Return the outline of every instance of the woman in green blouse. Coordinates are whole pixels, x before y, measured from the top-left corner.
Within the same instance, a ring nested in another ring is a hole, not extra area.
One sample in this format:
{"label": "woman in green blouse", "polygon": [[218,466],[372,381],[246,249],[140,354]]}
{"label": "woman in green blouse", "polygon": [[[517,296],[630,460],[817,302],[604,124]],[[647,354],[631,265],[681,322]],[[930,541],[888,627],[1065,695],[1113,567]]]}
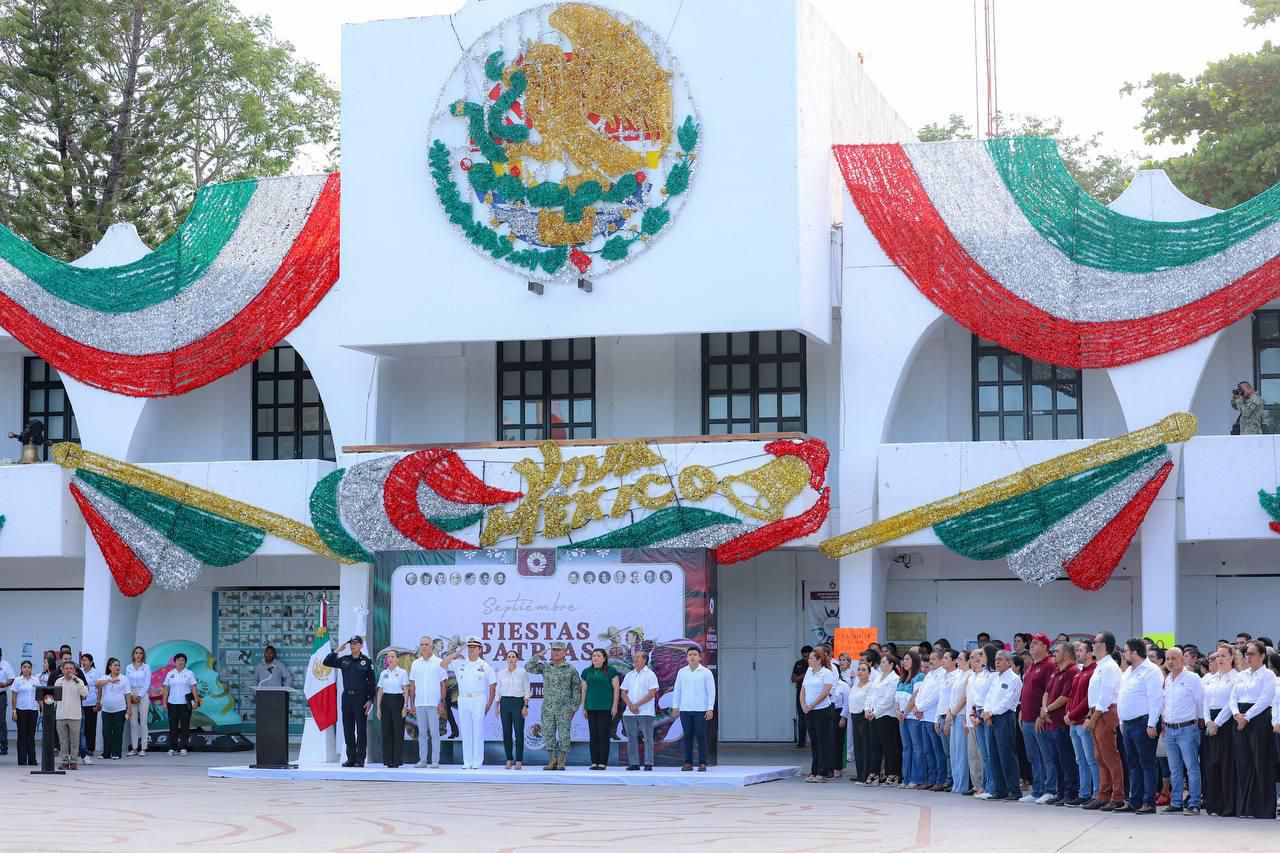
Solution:
{"label": "woman in green blouse", "polygon": [[590,730],[590,754],[592,770],[606,770],[608,762],[611,722],[617,709],[620,685],[616,672],[608,664],[605,650],[594,649],[591,656],[591,665],[581,674],[584,683],[583,706]]}

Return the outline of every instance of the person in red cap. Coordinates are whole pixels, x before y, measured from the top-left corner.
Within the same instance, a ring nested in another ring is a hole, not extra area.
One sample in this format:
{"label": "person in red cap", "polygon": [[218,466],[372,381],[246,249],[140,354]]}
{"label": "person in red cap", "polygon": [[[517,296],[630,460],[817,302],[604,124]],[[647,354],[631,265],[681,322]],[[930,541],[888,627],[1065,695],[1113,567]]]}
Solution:
{"label": "person in red cap", "polygon": [[1043,632],[1030,635],[1029,647],[1033,663],[1027,667],[1022,680],[1020,722],[1027,755],[1032,767],[1032,791],[1021,798],[1021,802],[1047,804],[1055,798],[1057,791],[1057,768],[1052,734],[1046,730],[1041,714],[1044,696],[1055,669],[1054,663],[1048,654],[1049,638]]}

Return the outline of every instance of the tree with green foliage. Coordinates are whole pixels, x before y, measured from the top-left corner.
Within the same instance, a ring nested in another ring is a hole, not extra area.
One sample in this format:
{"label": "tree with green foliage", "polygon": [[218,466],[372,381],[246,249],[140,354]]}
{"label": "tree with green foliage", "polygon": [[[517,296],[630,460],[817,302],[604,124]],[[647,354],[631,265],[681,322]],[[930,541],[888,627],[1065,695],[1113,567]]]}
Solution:
{"label": "tree with green foliage", "polygon": [[[1173,72],[1156,73],[1140,84],[1126,84],[1123,93],[1142,92],[1144,113],[1140,126],[1148,143],[1192,144],[1191,151],[1154,164],[1165,169],[1178,188],[1189,196],[1217,208],[1232,207],[1280,182],[1280,57],[1280,48],[1268,41],[1255,53],[1235,54],[1208,64],[1204,71],[1190,79]],[[1280,0],[1241,0],[1251,11],[1245,22],[1256,27],[1280,19]]]}
{"label": "tree with green foliage", "polygon": [[88,251],[114,221],[134,222],[144,240],[153,244],[170,235],[189,210],[196,189],[206,183],[286,173],[306,146],[336,147],[338,95],[314,65],[296,59],[291,45],[273,38],[268,18],[244,18],[228,0],[0,0],[0,221],[49,254],[69,260]]}
{"label": "tree with green foliage", "polygon": [[[1000,117],[999,127],[1009,136],[1025,136],[1048,137],[1055,139],[1067,170],[1081,187],[1092,196],[1104,203],[1114,200],[1128,184],[1136,167],[1137,158],[1122,156],[1104,149],[1101,131],[1086,137],[1064,134],[1062,119],[1057,117],[1047,119],[1032,115],[1023,116],[1013,114]],[[973,138],[973,128],[961,113],[952,113],[944,123],[928,123],[917,133],[920,141],[931,142]]]}

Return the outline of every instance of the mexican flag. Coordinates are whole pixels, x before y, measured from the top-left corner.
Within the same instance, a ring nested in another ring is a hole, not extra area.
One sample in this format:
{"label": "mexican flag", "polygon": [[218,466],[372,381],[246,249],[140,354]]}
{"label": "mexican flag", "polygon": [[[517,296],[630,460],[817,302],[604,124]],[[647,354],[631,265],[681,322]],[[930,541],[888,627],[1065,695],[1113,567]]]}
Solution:
{"label": "mexican flag", "polygon": [[334,725],[337,717],[336,680],[334,671],[322,663],[329,651],[328,610],[328,602],[322,599],[318,624],[316,629],[312,655],[307,669],[305,681],[305,694],[310,711],[318,729],[322,731]]}

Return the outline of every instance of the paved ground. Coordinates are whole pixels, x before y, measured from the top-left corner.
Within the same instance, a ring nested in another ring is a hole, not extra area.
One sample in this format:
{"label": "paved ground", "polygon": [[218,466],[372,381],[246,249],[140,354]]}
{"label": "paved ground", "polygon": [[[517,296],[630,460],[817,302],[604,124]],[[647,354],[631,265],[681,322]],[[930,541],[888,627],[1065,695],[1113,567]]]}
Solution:
{"label": "paved ground", "polygon": [[[1075,851],[1079,853],[1275,850],[1280,829],[1276,823],[1206,817],[1106,815],[1032,805],[979,802],[953,795],[859,788],[843,780],[816,786],[797,779],[729,790],[703,790],[393,783],[325,783],[248,781],[207,778],[207,766],[251,760],[251,753],[170,758],[162,754],[97,764],[66,776],[38,777],[16,767],[13,752],[0,760],[0,804],[6,816],[0,851],[43,849],[65,851],[206,849],[386,851],[439,850],[480,851],[587,850],[804,851],[822,849],[856,849],[860,851]],[[793,763],[806,754],[787,749],[724,749],[721,758],[753,763]],[[44,846],[23,835],[23,827],[55,829],[57,842]]]}

